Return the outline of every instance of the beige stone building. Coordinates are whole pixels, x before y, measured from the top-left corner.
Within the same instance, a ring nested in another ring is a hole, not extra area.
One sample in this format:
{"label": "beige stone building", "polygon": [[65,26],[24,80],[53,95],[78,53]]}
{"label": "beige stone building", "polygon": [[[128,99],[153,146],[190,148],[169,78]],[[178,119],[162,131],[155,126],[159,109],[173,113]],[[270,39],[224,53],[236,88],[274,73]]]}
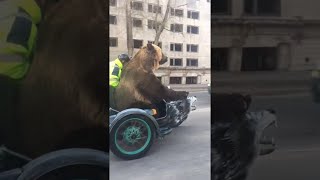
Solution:
{"label": "beige stone building", "polygon": [[[156,73],[159,78],[165,85],[174,84],[206,84],[210,82],[211,38],[210,22],[211,18],[210,4],[210,0],[171,0],[171,5],[169,17],[166,27],[160,38],[160,46],[168,57],[168,62],[162,66]],[[152,23],[155,19],[156,13],[154,12],[159,12],[158,17],[160,19],[164,16],[168,0],[159,0],[132,0],[132,7],[134,52],[137,52],[141,46],[153,41],[155,37],[155,32]],[[127,52],[127,40],[126,23],[125,0],[111,0],[109,5],[110,13],[109,25],[110,51],[109,60],[114,60],[120,53]]]}
{"label": "beige stone building", "polygon": [[313,68],[315,63],[320,60],[320,0],[221,0],[213,0],[212,17],[212,61],[213,71],[246,71],[269,70],[308,70]]}

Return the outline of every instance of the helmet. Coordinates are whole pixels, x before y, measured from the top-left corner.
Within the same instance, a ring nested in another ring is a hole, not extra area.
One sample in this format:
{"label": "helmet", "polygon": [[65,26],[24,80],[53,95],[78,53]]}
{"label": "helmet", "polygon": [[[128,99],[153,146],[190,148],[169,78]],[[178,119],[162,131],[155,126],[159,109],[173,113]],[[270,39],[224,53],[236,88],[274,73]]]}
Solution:
{"label": "helmet", "polygon": [[126,62],[130,60],[130,58],[127,54],[123,53],[124,54],[120,54],[118,57],[119,60],[124,61]]}

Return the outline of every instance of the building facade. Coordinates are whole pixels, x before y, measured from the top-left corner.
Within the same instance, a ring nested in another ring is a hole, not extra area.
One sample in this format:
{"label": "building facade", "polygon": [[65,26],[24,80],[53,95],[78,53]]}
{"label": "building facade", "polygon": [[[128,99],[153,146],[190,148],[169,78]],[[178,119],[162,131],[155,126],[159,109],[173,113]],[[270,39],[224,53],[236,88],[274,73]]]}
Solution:
{"label": "building facade", "polygon": [[[210,22],[211,18],[210,4],[210,0],[171,0],[169,17],[165,29],[162,33],[159,40],[159,45],[162,49],[165,55],[168,56],[168,62],[161,66],[156,72],[156,74],[163,84],[167,85],[172,84],[206,84],[210,82],[211,38]],[[131,10],[133,26],[133,38],[134,54],[138,51],[140,47],[154,41],[156,33],[154,29],[156,23],[156,19],[161,20],[164,16],[168,0],[133,0],[131,3]],[[110,40],[109,51],[110,51],[109,60],[114,60],[120,53],[127,52],[126,8],[126,0],[110,0],[109,36]]]}
{"label": "building facade", "polygon": [[320,7],[320,1],[316,0],[216,0],[213,2],[212,15],[212,44],[212,69],[215,71],[237,71],[290,70],[311,70],[320,59],[320,12],[318,7]]}

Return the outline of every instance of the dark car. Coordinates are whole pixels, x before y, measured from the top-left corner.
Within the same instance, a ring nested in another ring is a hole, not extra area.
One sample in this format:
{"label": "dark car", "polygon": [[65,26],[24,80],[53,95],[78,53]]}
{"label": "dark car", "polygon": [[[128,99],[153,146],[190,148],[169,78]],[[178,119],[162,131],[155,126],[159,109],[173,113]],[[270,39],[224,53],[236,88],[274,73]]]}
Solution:
{"label": "dark car", "polygon": [[313,98],[315,102],[320,103],[320,69],[315,69],[317,70],[313,70],[312,73],[312,90]]}

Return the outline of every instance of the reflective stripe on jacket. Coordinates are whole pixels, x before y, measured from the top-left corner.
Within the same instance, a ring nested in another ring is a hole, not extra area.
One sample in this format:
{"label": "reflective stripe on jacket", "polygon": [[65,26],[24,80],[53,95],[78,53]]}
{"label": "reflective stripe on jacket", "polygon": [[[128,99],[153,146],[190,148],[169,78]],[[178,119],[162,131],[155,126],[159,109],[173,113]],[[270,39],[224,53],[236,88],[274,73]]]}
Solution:
{"label": "reflective stripe on jacket", "polygon": [[[15,79],[19,79],[23,77],[26,73],[29,67],[30,63],[30,57],[34,49],[36,40],[37,30],[36,24],[40,23],[41,17],[41,12],[39,7],[34,0],[5,0],[0,2],[0,6],[1,10],[0,15],[0,74],[8,76]],[[20,55],[20,58],[16,57]]]}
{"label": "reflective stripe on jacket", "polygon": [[119,84],[120,79],[123,65],[119,59],[117,59],[111,62],[110,63],[110,67],[109,65],[110,69],[108,70],[110,70],[109,79],[109,85],[113,87],[117,87]]}

